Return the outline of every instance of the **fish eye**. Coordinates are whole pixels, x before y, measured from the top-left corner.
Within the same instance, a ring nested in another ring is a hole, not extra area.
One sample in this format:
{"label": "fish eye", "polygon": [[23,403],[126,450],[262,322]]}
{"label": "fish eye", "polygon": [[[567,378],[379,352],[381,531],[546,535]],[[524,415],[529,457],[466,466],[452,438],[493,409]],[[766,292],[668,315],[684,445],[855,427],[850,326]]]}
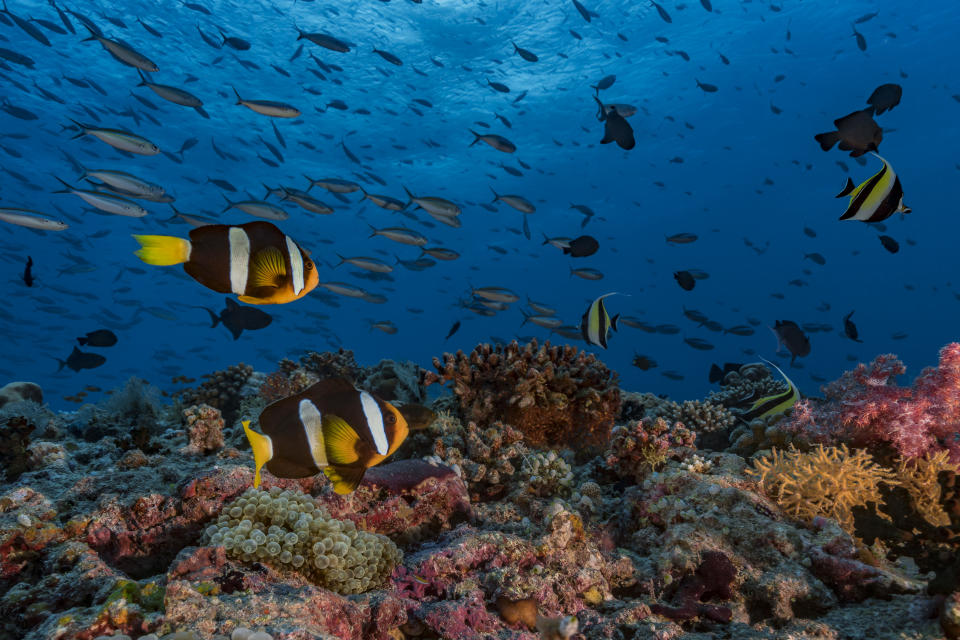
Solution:
{"label": "fish eye", "polygon": [[306,271],[310,271],[312,270],[314,266],[312,262],[313,261],[307,261],[304,266]]}
{"label": "fish eye", "polygon": [[386,414],[386,424],[391,425],[395,424],[396,422],[396,416],[391,412],[390,412]]}

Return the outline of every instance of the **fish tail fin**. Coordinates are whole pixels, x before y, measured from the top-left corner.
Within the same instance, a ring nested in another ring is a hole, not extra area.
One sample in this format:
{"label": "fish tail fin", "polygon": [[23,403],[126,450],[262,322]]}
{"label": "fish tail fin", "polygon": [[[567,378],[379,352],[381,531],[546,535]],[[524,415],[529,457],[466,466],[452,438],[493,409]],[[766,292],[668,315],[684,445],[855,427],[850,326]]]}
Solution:
{"label": "fish tail fin", "polygon": [[59,372],[66,366],[67,362],[58,358],[53,358],[56,359],[59,364],[59,366],[57,370],[57,372]]}
{"label": "fish tail fin", "polygon": [[314,185],[314,181],[306,174],[302,174],[305,179],[310,183],[306,191],[309,192],[312,188]]}
{"label": "fish tail fin", "polygon": [[494,187],[487,185],[490,189],[494,196],[494,198],[492,202],[497,202],[500,198],[499,194],[492,188]]}
{"label": "fish tail fin", "polygon": [[840,139],[839,131],[832,131],[815,135],[815,140],[820,144],[822,151],[829,151]]}
{"label": "fish tail fin", "polygon": [[77,339],[78,343],[82,346],[86,345],[88,341],[88,337],[78,337]]}
{"label": "fish tail fin", "polygon": [[138,68],[137,70],[140,78],[141,80],[139,84],[136,86],[145,86],[147,83],[146,77],[144,75],[141,69]]}
{"label": "fish tail fin", "polygon": [[242,103],[242,99],[239,94],[235,87],[231,85],[231,87],[236,96],[237,100],[238,101],[234,104],[238,104],[238,105]]}
{"label": "fish tail fin", "polygon": [[220,322],[220,318],[214,311],[210,309],[205,307],[201,307],[211,316],[211,322],[212,320],[211,328],[215,328]]}
{"label": "fish tail fin", "polygon": [[481,135],[471,129],[467,130],[474,136],[474,140],[471,142],[469,146],[471,147],[477,143],[480,139]]}
{"label": "fish tail fin", "polygon": [[87,127],[81,123],[71,118],[68,118],[74,125],[80,129],[79,133],[72,137],[75,139],[82,137],[86,134]]}
{"label": "fish tail fin", "polygon": [[261,481],[261,469],[273,456],[273,451],[272,442],[269,436],[263,435],[256,432],[251,429],[249,420],[243,420],[242,424],[244,431],[253,451],[255,464],[254,488],[258,487]]}
{"label": "fish tail fin", "polygon": [[620,316],[619,312],[611,318],[611,322],[610,326],[614,331],[618,331],[618,323]]}
{"label": "fish tail fin", "polygon": [[60,183],[64,185],[65,188],[52,192],[55,193],[70,193],[75,189],[71,185],[63,180],[57,176],[54,176]]}
{"label": "fish tail fin", "polygon": [[190,259],[191,247],[190,241],[186,239],[172,236],[150,235],[133,235],[134,239],[141,245],[140,249],[133,253],[143,261],[148,264],[159,266],[166,266],[185,263]]}
{"label": "fish tail fin", "polygon": [[524,318],[524,321],[521,323],[521,327],[525,325],[530,318],[532,314],[528,314],[525,310],[521,309],[520,311]]}
{"label": "fish tail fin", "polygon": [[403,187],[409,199],[407,206],[411,206],[409,205],[413,203],[414,196],[415,197],[405,185]]}
{"label": "fish tail fin", "polygon": [[845,185],[842,191],[835,196],[836,198],[840,198],[848,195],[855,190],[855,186],[851,178],[849,176]]}
{"label": "fish tail fin", "polygon": [[371,238],[374,237],[378,234],[378,230],[371,224],[367,223],[371,230],[371,234],[367,237]]}

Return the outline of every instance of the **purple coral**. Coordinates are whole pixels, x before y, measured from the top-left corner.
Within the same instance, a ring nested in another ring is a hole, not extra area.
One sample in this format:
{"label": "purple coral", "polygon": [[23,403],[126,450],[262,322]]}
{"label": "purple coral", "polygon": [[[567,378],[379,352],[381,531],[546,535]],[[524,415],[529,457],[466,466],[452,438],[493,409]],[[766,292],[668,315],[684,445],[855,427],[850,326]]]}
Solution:
{"label": "purple coral", "polygon": [[657,604],[651,606],[651,612],[679,621],[701,617],[705,617],[718,622],[729,622],[732,616],[731,608],[724,606],[705,604],[711,600],[729,600],[733,598],[731,586],[737,575],[736,567],[724,553],[717,551],[708,551],[703,554],[701,562],[692,576],[686,576],[682,581],[673,599],[678,605],[674,607]]}

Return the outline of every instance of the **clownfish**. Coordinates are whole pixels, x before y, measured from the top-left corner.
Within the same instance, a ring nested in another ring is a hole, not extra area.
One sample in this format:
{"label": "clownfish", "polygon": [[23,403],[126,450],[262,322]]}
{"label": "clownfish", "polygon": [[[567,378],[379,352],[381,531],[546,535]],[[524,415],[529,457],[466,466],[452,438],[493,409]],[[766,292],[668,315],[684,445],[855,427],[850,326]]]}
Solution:
{"label": "clownfish", "polygon": [[254,488],[259,486],[263,467],[279,478],[301,478],[323,473],[333,482],[336,494],[348,494],[356,489],[368,468],[375,466],[394,453],[409,433],[409,427],[402,413],[391,404],[355,387],[343,377],[322,380],[301,392],[270,404],[260,414],[259,423],[264,435],[253,431],[248,420],[241,422],[253,450],[255,465]]}
{"label": "clownfish", "polygon": [[190,240],[177,237],[156,235],[133,235],[142,247],[134,253],[146,264],[165,266],[183,263],[185,272],[208,288],[218,292],[236,294],[241,302],[252,304],[283,304],[299,299],[314,289],[319,281],[316,266],[305,251],[273,224],[263,221],[255,221],[236,226],[218,225],[201,226],[190,231]]}

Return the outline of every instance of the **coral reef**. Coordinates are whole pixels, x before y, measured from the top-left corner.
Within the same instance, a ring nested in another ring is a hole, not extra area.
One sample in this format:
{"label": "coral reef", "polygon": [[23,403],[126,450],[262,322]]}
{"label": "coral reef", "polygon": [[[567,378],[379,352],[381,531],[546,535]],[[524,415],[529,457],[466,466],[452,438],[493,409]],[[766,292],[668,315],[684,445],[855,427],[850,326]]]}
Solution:
{"label": "coral reef", "polygon": [[223,435],[224,421],[219,410],[208,405],[198,405],[184,409],[183,414],[189,441],[188,447],[181,449],[181,453],[189,455],[198,455],[207,454],[223,447],[224,443]]}
{"label": "coral reef", "polygon": [[541,347],[535,340],[521,347],[515,341],[508,345],[479,344],[469,355],[459,352],[434,359],[433,364],[438,373],[426,372],[424,383],[449,382],[466,419],[485,427],[499,420],[518,428],[530,447],[561,446],[577,440],[583,448],[601,448],[606,444],[611,429],[620,409],[620,396],[616,375],[592,355],[571,346],[552,346],[548,341]]}
{"label": "coral reef", "polygon": [[626,426],[619,426],[615,428],[604,459],[606,464],[617,477],[639,483],[651,472],[661,467],[668,458],[682,459],[694,451],[695,434],[689,430],[681,423],[671,424],[661,417],[636,420]]}
{"label": "coral reef", "polygon": [[24,382],[12,382],[0,388],[0,410],[8,404],[16,402],[30,401],[39,404],[43,404],[43,394],[42,389],[38,384],[31,382]]}
{"label": "coral reef", "polygon": [[258,562],[270,565],[277,569],[297,571],[319,585],[341,594],[361,593],[380,585],[401,559],[402,554],[393,542],[382,535],[359,530],[352,521],[332,519],[326,509],[304,494],[272,486],[269,492],[250,488],[234,501],[226,505],[216,522],[205,529],[206,541],[215,546],[222,546],[231,555],[246,562]]}
{"label": "coral reef", "polygon": [[36,427],[25,418],[17,416],[7,418],[0,426],[0,459],[5,479],[9,481],[15,480],[23,472],[30,467],[30,436]]}
{"label": "coral reef", "polygon": [[452,468],[466,480],[473,500],[483,501],[501,497],[507,492],[510,481],[517,472],[520,459],[529,452],[523,441],[523,433],[509,425],[498,424],[482,430],[474,421],[464,426],[458,424],[458,428],[446,433],[434,442],[434,459]]}
{"label": "coral reef", "polygon": [[717,551],[708,551],[703,554],[703,559],[693,574],[682,579],[673,598],[677,602],[677,606],[668,606],[657,604],[651,606],[651,612],[676,620],[688,620],[700,617],[705,617],[717,622],[729,622],[732,617],[732,612],[728,607],[706,604],[710,599],[729,600],[734,597],[731,586],[736,577],[736,569],[730,560],[724,553]]}
{"label": "coral reef", "polygon": [[681,422],[688,428],[698,433],[707,433],[715,431],[723,431],[731,427],[736,422],[734,417],[723,405],[697,400],[678,403],[671,401],[662,401],[653,411],[648,411],[646,415],[650,417],[663,417],[669,422]]}
{"label": "coral reef", "polygon": [[180,396],[182,403],[186,406],[205,404],[217,409],[221,412],[224,422],[228,425],[233,425],[237,418],[240,407],[241,392],[253,372],[252,366],[241,363],[223,370],[204,375],[205,381],[198,387],[181,392]]}
{"label": "coral reef", "polygon": [[793,516],[809,520],[819,515],[834,518],[846,531],[854,532],[853,508],[882,503],[879,483],[898,484],[893,471],[880,467],[866,451],[858,450],[851,453],[845,445],[826,448],[821,445],[808,454],[793,449],[785,453],[775,449],[771,458],[757,459],[748,473],[757,476],[761,487]]}
{"label": "coral reef", "polygon": [[906,458],[916,458],[946,450],[952,462],[960,462],[960,343],[951,343],[942,348],[938,366],[925,368],[910,387],[900,387],[894,383],[894,378],[905,373],[905,366],[892,354],[878,356],[868,365],[861,364],[835,381],[824,386],[825,401],[809,399],[800,402],[784,428],[809,442],[828,444],[845,443],[852,447],[870,449],[880,460],[889,460],[896,455]]}

